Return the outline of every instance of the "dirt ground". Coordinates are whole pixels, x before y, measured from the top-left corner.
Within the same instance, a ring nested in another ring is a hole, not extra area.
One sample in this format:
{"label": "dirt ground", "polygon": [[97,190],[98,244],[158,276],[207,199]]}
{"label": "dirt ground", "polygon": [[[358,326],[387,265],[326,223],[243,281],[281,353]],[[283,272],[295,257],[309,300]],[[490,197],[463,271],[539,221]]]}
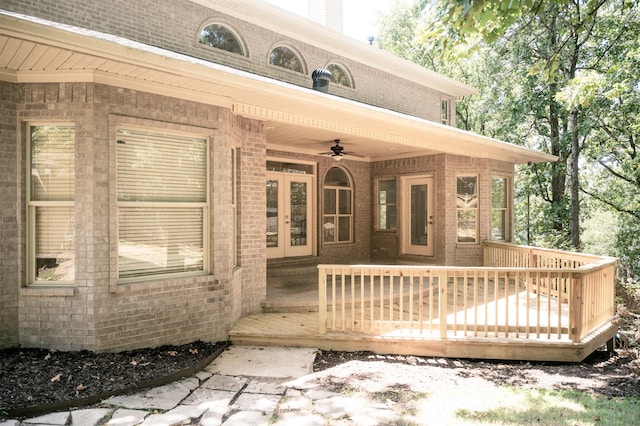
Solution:
{"label": "dirt ground", "polygon": [[610,357],[603,347],[581,363],[545,363],[432,358],[411,356],[385,355],[378,355],[366,352],[347,353],[343,352],[320,352],[314,365],[314,371],[327,371],[324,375],[325,385],[336,389],[345,386],[353,388],[357,386],[364,390],[383,385],[380,381],[388,381],[386,389],[392,389],[394,385],[399,388],[422,389],[429,392],[446,385],[459,385],[466,381],[482,380],[490,382],[497,386],[510,386],[535,389],[560,390],[578,390],[596,393],[608,397],[640,397],[640,364],[637,350],[628,350],[618,349]]}
{"label": "dirt ground", "polygon": [[[314,370],[325,386],[343,391],[348,388],[354,391],[377,388],[388,391],[408,389],[432,391],[443,386],[462,384],[476,380],[490,381],[496,385],[509,385],[528,388],[585,390],[609,397],[640,397],[640,366],[637,349],[618,349],[611,358],[604,350],[596,352],[582,363],[572,364],[516,362],[502,362],[389,355],[378,355],[368,352],[345,352],[319,351],[314,364]],[[118,353],[62,352],[37,349],[13,349],[0,351],[0,419],[3,411],[86,397],[125,387],[130,388],[176,372],[191,366],[215,352],[222,344],[196,342],[188,345],[163,347]]]}

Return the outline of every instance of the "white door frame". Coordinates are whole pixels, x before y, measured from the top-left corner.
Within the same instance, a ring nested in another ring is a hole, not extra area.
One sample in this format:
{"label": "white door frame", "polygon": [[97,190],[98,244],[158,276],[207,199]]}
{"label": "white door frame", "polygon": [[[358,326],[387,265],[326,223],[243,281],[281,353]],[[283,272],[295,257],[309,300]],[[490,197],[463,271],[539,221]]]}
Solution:
{"label": "white door frame", "polygon": [[[314,176],[309,174],[300,174],[268,171],[266,174],[266,181],[277,181],[278,189],[278,207],[276,219],[277,239],[277,246],[273,247],[267,247],[267,258],[277,258],[303,256],[310,256],[315,254],[315,219],[314,215],[315,193]],[[292,243],[292,231],[296,224],[292,223],[291,188],[291,183],[302,183],[307,185],[306,222],[301,226],[306,226],[306,230],[302,230],[303,235],[306,235],[306,241],[301,244],[299,240],[297,245]]]}
{"label": "white door frame", "polygon": [[[433,176],[429,175],[422,176],[401,177],[402,195],[402,254],[408,254],[430,256],[434,256],[434,193]],[[422,201],[426,203],[424,215],[419,215],[417,224],[420,228],[424,227],[424,234],[414,234],[415,240],[412,236],[412,228],[415,228],[416,224],[412,224],[412,186],[426,186],[426,198]]]}

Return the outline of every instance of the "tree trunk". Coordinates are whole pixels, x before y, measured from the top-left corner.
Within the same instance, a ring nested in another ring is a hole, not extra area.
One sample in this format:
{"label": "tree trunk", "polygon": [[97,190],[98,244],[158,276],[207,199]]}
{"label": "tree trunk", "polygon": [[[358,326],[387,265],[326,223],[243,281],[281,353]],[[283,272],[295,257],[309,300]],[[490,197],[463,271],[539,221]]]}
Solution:
{"label": "tree trunk", "polygon": [[552,194],[551,201],[555,215],[551,218],[553,229],[560,233],[564,233],[565,224],[561,212],[563,208],[566,185],[566,156],[562,148],[560,138],[560,128],[558,112],[558,108],[555,100],[555,96],[557,91],[557,84],[553,83],[549,85],[549,123],[550,129],[551,151],[552,154],[559,157],[559,160],[552,165]]}
{"label": "tree trunk", "polygon": [[579,187],[579,161],[581,148],[579,143],[578,122],[578,110],[574,108],[569,112],[569,128],[571,140],[571,189],[571,243],[576,251],[580,251],[581,247],[580,234],[580,210]]}

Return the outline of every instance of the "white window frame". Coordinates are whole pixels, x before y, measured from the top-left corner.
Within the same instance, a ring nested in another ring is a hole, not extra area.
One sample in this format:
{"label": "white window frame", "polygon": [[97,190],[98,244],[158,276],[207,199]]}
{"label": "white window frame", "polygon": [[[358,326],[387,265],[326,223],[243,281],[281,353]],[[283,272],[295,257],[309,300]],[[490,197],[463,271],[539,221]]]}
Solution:
{"label": "white window frame", "polygon": [[239,223],[237,203],[238,195],[238,176],[239,160],[238,153],[239,149],[236,147],[232,147],[231,150],[231,195],[231,208],[233,217],[232,220],[232,266],[238,266],[239,264],[238,242],[239,236]]}
{"label": "white window frame", "polygon": [[[434,182],[435,178],[431,173],[426,175],[415,175],[403,176],[400,178],[402,195],[401,203],[402,209],[401,213],[402,229],[401,239],[402,253],[407,255],[434,256],[435,252],[435,212],[434,195],[436,191]],[[420,244],[414,244],[412,241],[412,229],[415,225],[412,221],[414,209],[412,197],[412,190],[414,186],[424,187],[426,191],[426,211],[424,211],[424,217],[425,233],[426,239]]]}
{"label": "white window frame", "polygon": [[340,63],[334,61],[327,64],[324,68],[331,72],[330,68],[334,67],[340,70],[343,74],[347,80],[347,84],[343,84],[333,81],[334,77],[333,73],[331,83],[340,86],[352,89],[354,88],[353,78],[348,70],[346,66]]}
{"label": "white window frame", "polygon": [[[210,162],[211,138],[207,135],[147,127],[142,128],[124,125],[118,125],[116,129],[116,145],[120,139],[119,130],[156,134],[160,136],[167,135],[186,138],[201,139],[206,142],[205,157],[205,177],[206,181],[205,200],[201,202],[139,201],[120,201],[116,183],[116,208],[119,217],[121,209],[133,208],[164,209],[170,209],[175,208],[201,210],[202,218],[202,242],[203,248],[202,270],[182,272],[173,272],[121,277],[119,256],[120,250],[120,227],[118,223],[116,244],[118,248],[117,265],[117,275],[119,283],[139,282],[167,278],[176,278],[208,274],[210,270],[210,195],[211,191]],[[118,173],[116,165],[116,182]]]}
{"label": "white window frame", "polygon": [[[267,56],[267,66],[272,67],[281,70],[285,70],[291,73],[307,75],[307,70],[308,68],[304,57],[297,49],[290,45],[285,43],[279,43],[272,46],[269,50]],[[301,70],[299,71],[280,65],[271,62],[271,56],[274,50],[279,48],[285,48],[291,51],[296,57],[301,66]]]}
{"label": "white window frame", "polygon": [[[490,221],[490,239],[494,241],[499,241],[510,242],[512,239],[512,197],[511,177],[497,173],[491,174],[491,214],[489,219]],[[503,179],[505,183],[505,191],[504,195],[505,199],[505,207],[501,208],[494,208],[493,199],[493,179]],[[494,211],[504,211],[504,239],[493,239],[493,215]]]}
{"label": "white window frame", "polygon": [[62,127],[74,127],[74,141],[73,145],[74,167],[75,169],[75,154],[76,150],[75,129],[75,123],[71,122],[33,122],[26,125],[26,138],[27,142],[26,157],[26,201],[27,207],[26,212],[27,228],[26,232],[27,246],[27,285],[71,285],[75,283],[75,271],[76,265],[74,260],[74,276],[73,280],[37,280],[37,275],[36,246],[37,242],[36,219],[36,210],[39,208],[57,208],[64,207],[73,209],[74,222],[73,237],[73,257],[76,258],[75,245],[75,172],[73,181],[74,193],[73,200],[57,201],[32,200],[33,195],[31,190],[33,178],[32,161],[32,128],[37,127],[57,126]]}
{"label": "white window frame", "polygon": [[[249,56],[246,44],[238,31],[232,26],[225,22],[217,20],[210,20],[201,26],[197,34],[197,44],[207,49],[209,49],[226,54],[245,57]],[[238,53],[215,46],[211,46],[207,44],[202,42],[202,34],[204,30],[213,25],[216,25],[223,28],[233,35],[236,41],[240,48],[241,52]]]}
{"label": "white window frame", "polygon": [[[480,217],[479,213],[480,203],[480,180],[478,174],[461,174],[456,176],[456,243],[463,245],[475,245],[479,244],[479,225]],[[476,200],[475,207],[458,207],[458,201],[459,195],[457,187],[459,178],[475,178]],[[475,216],[475,228],[473,241],[461,241],[459,233],[460,227],[459,219],[461,211],[474,212]]]}
{"label": "white window frame", "polygon": [[[332,166],[327,171],[323,180],[323,197],[322,218],[323,228],[322,233],[323,239],[323,243],[329,245],[349,244],[353,242],[354,238],[354,192],[353,181],[349,173],[343,167]],[[336,168],[341,169],[349,181],[349,186],[325,186],[326,177],[331,169]],[[331,190],[335,192],[336,202],[336,209],[335,214],[325,214],[326,197],[325,195],[327,190]],[[340,213],[340,191],[348,190],[350,194],[350,213]],[[338,239],[340,218],[348,218],[349,222],[349,239],[341,241]],[[334,217],[334,237],[333,241],[325,240],[325,217]]]}
{"label": "white window frame", "polygon": [[[399,198],[398,189],[399,189],[397,180],[394,176],[393,178],[377,178],[375,187],[376,199],[376,212],[375,219],[376,217],[375,230],[382,232],[393,232],[397,230],[398,224],[398,218],[399,208],[398,204]],[[390,203],[385,200],[384,204],[380,199],[380,182],[386,182],[391,181],[395,183],[395,203]],[[396,210],[396,218],[395,222],[392,227],[384,228],[380,226],[381,215],[381,211],[383,206],[387,207],[394,206]]]}
{"label": "white window frame", "polygon": [[450,115],[450,103],[448,99],[441,98],[441,124],[449,125],[451,124]]}

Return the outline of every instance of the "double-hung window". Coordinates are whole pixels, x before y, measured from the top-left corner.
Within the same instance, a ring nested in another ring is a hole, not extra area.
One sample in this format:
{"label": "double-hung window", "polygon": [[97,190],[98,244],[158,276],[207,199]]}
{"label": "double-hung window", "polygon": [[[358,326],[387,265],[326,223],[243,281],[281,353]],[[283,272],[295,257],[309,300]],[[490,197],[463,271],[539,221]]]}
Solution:
{"label": "double-hung window", "polygon": [[73,125],[32,125],[28,127],[29,145],[28,187],[29,191],[27,198],[28,244],[28,283],[33,284],[43,284],[47,283],[64,284],[72,283],[75,278],[75,129]]}
{"label": "double-hung window", "polygon": [[209,209],[208,156],[207,138],[202,138],[156,132],[125,129],[117,129],[117,167],[118,247],[118,275],[121,280],[141,279],[145,277],[178,274],[202,273],[208,271],[208,213]]}
{"label": "double-hung window", "polygon": [[492,198],[491,221],[491,240],[506,241],[510,240],[509,217],[509,209],[508,184],[508,178],[504,177],[498,177],[494,176],[492,179]]}
{"label": "double-hung window", "polygon": [[478,243],[478,180],[477,176],[458,176],[457,181],[457,243]]}

